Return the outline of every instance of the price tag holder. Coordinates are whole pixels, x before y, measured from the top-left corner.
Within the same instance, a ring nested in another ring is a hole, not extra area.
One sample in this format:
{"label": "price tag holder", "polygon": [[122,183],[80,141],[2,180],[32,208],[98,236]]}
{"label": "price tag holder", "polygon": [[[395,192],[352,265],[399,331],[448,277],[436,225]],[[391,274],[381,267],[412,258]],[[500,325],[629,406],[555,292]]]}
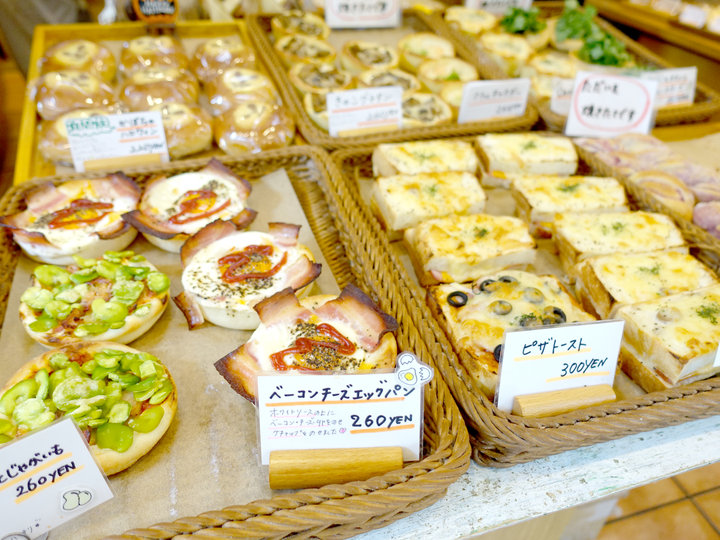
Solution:
{"label": "price tag holder", "polygon": [[565,128],[565,135],[572,136],[610,137],[626,133],[649,133],[654,124],[655,97],[658,85],[657,81],[615,74],[606,74],[580,71],[576,76],[569,113]]}
{"label": "price tag holder", "polygon": [[103,472],[95,461],[83,436],[69,416],[39,430],[31,433],[2,447],[0,451],[0,516],[0,538],[36,538],[114,497]]}
{"label": "price tag holder", "polygon": [[550,108],[552,112],[566,117],[569,113],[574,86],[575,82],[574,79],[566,78],[552,77],[552,91],[550,103]]}
{"label": "price tag holder", "polygon": [[680,23],[700,29],[705,26],[707,19],[707,12],[702,7],[691,4],[684,4],[684,5],[678,19]]}
{"label": "price tag holder", "polygon": [[399,26],[401,22],[401,7],[400,0],[327,0],[325,4],[325,20],[330,28],[386,28]]}
{"label": "price tag holder", "polygon": [[532,0],[465,0],[465,6],[472,9],[481,9],[497,15],[503,15],[507,12],[509,8],[516,7],[527,10],[532,6]]}
{"label": "price tag holder", "polygon": [[640,73],[641,78],[658,81],[658,85],[655,102],[656,107],[663,107],[671,105],[676,105],[691,104],[694,102],[697,77],[697,66],[683,68],[667,69]]}
{"label": "price tag holder", "polygon": [[93,116],[86,118],[66,119],[65,124],[74,164],[76,171],[83,172],[87,170],[108,169],[140,165],[151,165],[169,161],[169,158],[161,113],[157,111],[147,111],[104,116]]}
{"label": "price tag holder", "polygon": [[271,451],[341,448],[364,448],[394,446],[402,447],[404,461],[419,460],[422,436],[424,385],[433,378],[434,373],[432,368],[418,361],[412,353],[404,352],[398,355],[395,372],[350,375],[318,374],[262,375],[258,377],[257,403],[261,457],[261,464],[268,465]]}
{"label": "price tag holder", "polygon": [[398,86],[388,86],[328,93],[326,99],[328,115],[329,132],[331,136],[354,136],[399,129],[402,124],[402,88]]}
{"label": "price tag holder", "polygon": [[620,319],[587,323],[578,323],[559,325],[528,330],[506,331],[502,352],[496,398],[496,404],[500,410],[511,412],[515,396],[603,384],[613,384],[624,324]]}
{"label": "price tag holder", "polygon": [[463,123],[480,121],[492,118],[521,116],[525,113],[530,85],[530,80],[526,78],[492,81],[474,81],[466,83],[463,88],[463,94],[458,116],[458,123]]}

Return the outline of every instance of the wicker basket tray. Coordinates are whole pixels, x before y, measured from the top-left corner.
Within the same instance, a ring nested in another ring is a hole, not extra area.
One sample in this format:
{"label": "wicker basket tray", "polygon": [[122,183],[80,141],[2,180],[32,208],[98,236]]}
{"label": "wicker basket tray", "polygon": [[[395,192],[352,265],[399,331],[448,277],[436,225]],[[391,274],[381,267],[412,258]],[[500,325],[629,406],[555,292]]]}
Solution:
{"label": "wicker basket tray", "polygon": [[[720,403],[720,377],[714,378],[664,391],[647,394],[634,398],[541,419],[525,418],[501,411],[481,393],[474,390],[468,381],[473,380],[465,371],[451,343],[425,302],[425,294],[410,275],[397,249],[391,247],[387,237],[360,194],[357,179],[372,177],[371,157],[373,148],[366,146],[355,149],[341,150],[332,154],[337,176],[336,184],[344,184],[348,199],[357,201],[359,212],[384,253],[391,261],[407,302],[416,313],[416,324],[465,418],[469,429],[474,460],[483,465],[505,467],[632,434],[672,425],[717,414]],[[712,267],[717,272],[720,266],[716,264]]]}
{"label": "wicker basket tray", "polygon": [[[698,82],[696,86],[695,99],[693,104],[666,107],[658,110],[655,123],[656,126],[701,122],[709,118],[720,110],[720,95],[703,83]],[[434,27],[438,29],[439,34],[445,36],[453,36],[458,46],[458,54],[468,55],[475,58],[477,66],[483,69],[480,73],[483,78],[492,79],[506,79],[510,76],[486,53],[478,47],[472,37],[454,29],[445,22],[440,14],[434,14],[429,16]],[[631,39],[604,20],[596,18],[598,26],[622,42],[639,65],[663,69],[674,67],[667,61]],[[531,100],[549,129],[556,131],[563,131],[567,116],[553,112],[550,108],[550,100],[533,98]],[[543,16],[559,15],[563,8],[563,2],[548,1],[535,3]]]}
{"label": "wicker basket tray", "polygon": [[[293,113],[298,129],[308,142],[329,149],[348,148],[360,145],[446,137],[455,137],[490,132],[499,132],[528,129],[537,121],[537,111],[529,104],[523,116],[459,124],[455,123],[439,126],[400,129],[389,132],[349,137],[333,137],[314,123],[305,110],[301,98],[290,81],[286,69],[272,47],[270,25],[271,15],[252,15],[247,18],[248,33],[255,47],[281,92],[283,101]],[[405,11],[403,25],[419,31],[437,32],[432,25],[432,17],[419,11]],[[452,36],[445,36],[455,44],[459,57],[476,65],[478,61],[476,55],[463,53],[455,40]],[[481,66],[476,66],[482,74]]]}
{"label": "wicker basket tray", "polygon": [[[171,538],[177,535],[195,533],[206,538],[267,538],[304,537],[343,538],[381,527],[432,504],[444,495],[446,488],[468,469],[470,455],[468,435],[461,417],[441,377],[436,376],[426,388],[424,438],[424,459],[387,474],[362,481],[278,495],[270,498],[132,530],[113,538]],[[224,160],[226,165],[247,178],[259,177],[280,168],[286,170],[317,241],[339,286],[354,282],[374,298],[385,311],[393,315],[399,322],[398,341],[400,349],[413,350],[422,361],[435,366],[429,350],[414,325],[414,318],[402,299],[402,292],[396,282],[383,279],[390,271],[385,258],[376,256],[372,238],[368,240],[369,245],[359,241],[354,229],[360,220],[353,209],[341,203],[342,194],[331,188],[328,155],[323,151],[310,146],[269,152],[235,161]],[[5,278],[0,285],[1,318],[6,311],[9,288],[20,252],[4,233],[0,247],[0,267]],[[162,169],[126,171],[140,185],[159,172],[172,174],[201,168],[207,161],[195,160],[175,163]],[[38,179],[13,188],[0,200],[0,212],[6,214],[22,208],[23,195],[27,189],[38,184]]]}

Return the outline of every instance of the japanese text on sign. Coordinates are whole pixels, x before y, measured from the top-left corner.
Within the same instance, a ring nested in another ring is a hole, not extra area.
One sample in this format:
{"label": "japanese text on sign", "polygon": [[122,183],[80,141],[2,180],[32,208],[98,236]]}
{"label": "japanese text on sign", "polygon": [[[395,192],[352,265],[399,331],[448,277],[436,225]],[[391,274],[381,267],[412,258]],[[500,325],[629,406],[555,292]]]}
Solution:
{"label": "japanese text on sign", "polygon": [[640,75],[643,78],[657,81],[658,85],[655,102],[656,107],[662,107],[671,105],[690,104],[694,102],[697,77],[697,67],[688,67],[644,72]]}
{"label": "japanese text on sign", "polygon": [[612,137],[624,133],[648,133],[653,126],[655,97],[658,85],[657,81],[618,75],[587,72],[578,72],[575,81],[569,114],[565,129],[565,135],[578,136]]}
{"label": "japanese text on sign", "polygon": [[497,15],[504,15],[509,8],[516,7],[527,10],[532,5],[532,0],[465,0],[465,6],[472,9],[481,9]]}
{"label": "japanese text on sign", "polygon": [[496,400],[498,408],[504,411],[511,411],[515,396],[593,385],[613,383],[624,323],[618,320],[578,323],[507,332],[503,344]]}
{"label": "japanese text on sign", "polygon": [[530,80],[525,78],[508,80],[492,81],[473,81],[464,85],[462,99],[458,117],[458,123],[462,123],[485,120],[492,118],[521,116],[525,113],[530,85]]}
{"label": "japanese text on sign", "polygon": [[399,26],[401,18],[400,0],[328,0],[325,4],[325,20],[329,27],[334,28],[372,28],[395,27]]}
{"label": "japanese text on sign", "polygon": [[328,116],[329,132],[331,136],[352,136],[367,133],[392,130],[401,127],[402,119],[402,88],[398,86],[391,86],[327,93],[326,101]]}
{"label": "japanese text on sign", "polygon": [[402,353],[398,358],[395,372],[345,375],[267,375],[258,377],[258,413],[262,465],[268,463],[270,452],[276,450],[374,447],[381,446],[402,446],[404,460],[417,460],[420,456],[419,452],[422,429],[423,401],[423,385],[432,379],[432,369],[421,363],[411,353]]}
{"label": "japanese text on sign", "polygon": [[69,417],[0,448],[0,514],[4,516],[0,521],[0,538],[13,534],[20,534],[34,538],[112,498],[112,494],[103,473],[94,460],[84,439]]}
{"label": "japanese text on sign", "polygon": [[569,113],[574,85],[574,80],[566,78],[552,77],[552,91],[550,105],[551,112],[565,116]]}
{"label": "japanese text on sign", "polygon": [[87,162],[151,155],[158,155],[161,161],[169,160],[161,113],[157,111],[140,112],[66,120],[65,122],[75,169],[79,172],[85,171]]}

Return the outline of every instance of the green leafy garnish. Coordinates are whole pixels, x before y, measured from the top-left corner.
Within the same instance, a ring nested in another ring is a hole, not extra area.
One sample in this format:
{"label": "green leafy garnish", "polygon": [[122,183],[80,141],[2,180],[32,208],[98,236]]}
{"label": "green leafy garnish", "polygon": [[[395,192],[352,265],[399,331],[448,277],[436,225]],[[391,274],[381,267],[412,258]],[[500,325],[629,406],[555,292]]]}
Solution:
{"label": "green leafy garnish", "polygon": [[655,275],[659,275],[660,268],[660,264],[656,263],[654,266],[650,267],[646,267],[642,266],[638,268],[639,271],[649,273]]}
{"label": "green leafy garnish", "polygon": [[448,75],[445,79],[445,80],[450,81],[460,81],[460,75],[454,70],[453,70],[450,75]]}
{"label": "green leafy garnish", "polygon": [[709,320],[713,324],[717,324],[717,315],[720,315],[720,306],[715,302],[713,302],[708,305],[703,305],[699,307],[696,311],[697,315],[701,317]]}
{"label": "green leafy garnish", "polygon": [[427,160],[435,157],[435,155],[431,153],[415,152],[411,154],[417,159],[421,161]]}
{"label": "green leafy garnish", "polygon": [[522,149],[524,150],[528,150],[532,149],[537,148],[537,145],[535,141],[533,140],[531,140],[523,144]]}
{"label": "green leafy garnish", "polygon": [[559,185],[557,189],[563,192],[567,193],[571,193],[575,191],[579,188],[580,184],[576,182],[577,183],[569,184],[565,184]]}
{"label": "green leafy garnish", "polygon": [[580,9],[577,0],[565,0],[564,8],[563,12],[559,18],[555,30],[557,43],[570,39],[581,39],[585,40],[591,36],[602,32],[593,20],[598,11],[592,6],[588,6],[584,10]]}
{"label": "green leafy garnish", "polygon": [[431,185],[426,187],[426,190],[429,195],[433,196],[437,194],[438,189],[438,185],[437,184],[433,184]]}
{"label": "green leafy garnish", "polygon": [[526,33],[538,33],[547,27],[546,23],[539,19],[539,10],[534,7],[527,10],[511,6],[499,23],[505,31],[513,34]]}
{"label": "green leafy garnish", "polygon": [[621,67],[631,62],[631,57],[623,43],[614,37],[604,32],[587,39],[582,47],[578,52],[578,57],[583,61],[594,64],[610,66]]}
{"label": "green leafy garnish", "polygon": [[482,238],[488,234],[488,229],[484,228],[474,227],[473,231],[475,238],[479,238],[478,239]]}

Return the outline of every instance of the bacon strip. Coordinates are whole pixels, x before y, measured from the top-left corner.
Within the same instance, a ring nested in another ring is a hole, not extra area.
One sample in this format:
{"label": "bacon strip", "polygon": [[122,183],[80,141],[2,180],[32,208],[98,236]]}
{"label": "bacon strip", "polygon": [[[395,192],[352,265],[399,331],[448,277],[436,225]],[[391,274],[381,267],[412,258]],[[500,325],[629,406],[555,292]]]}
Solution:
{"label": "bacon strip", "polygon": [[217,370],[231,386],[235,391],[251,402],[255,402],[257,377],[260,368],[256,359],[245,353],[244,346],[240,346],[213,364]]}
{"label": "bacon strip", "polygon": [[291,224],[279,222],[268,223],[268,230],[278,244],[285,247],[291,247],[297,245],[298,238],[300,229],[300,225]]}
{"label": "bacon strip", "polygon": [[121,236],[131,229],[131,225],[119,219],[113,226],[97,232],[98,237],[103,240],[112,239]]}
{"label": "bacon strip", "polygon": [[230,234],[237,232],[237,230],[231,222],[220,220],[215,220],[190,237],[183,245],[180,252],[181,259],[183,266],[187,266],[192,257],[205,247],[210,244]]}
{"label": "bacon strip", "polygon": [[306,286],[316,279],[320,275],[322,268],[321,263],[314,263],[306,257],[302,257],[294,263],[286,268],[283,275],[286,276],[284,282],[279,285],[285,285],[290,287],[296,291]]}
{"label": "bacon strip", "polygon": [[282,323],[292,324],[298,320],[305,320],[310,317],[311,311],[301,305],[294,293],[292,288],[288,287],[257,303],[254,307],[262,322],[266,326],[272,326],[273,324]]}
{"label": "bacon strip", "polygon": [[139,231],[146,234],[165,240],[173,238],[181,233],[176,230],[176,226],[169,225],[167,222],[163,222],[154,217],[144,213],[139,210],[133,210],[122,215],[122,219],[127,223]]}
{"label": "bacon strip", "polygon": [[201,308],[194,299],[184,291],[173,298],[173,301],[182,312],[186,319],[189,329],[192,330],[196,329],[204,323],[204,317]]}
{"label": "bacon strip", "polygon": [[255,219],[257,215],[257,211],[249,208],[245,208],[244,210],[229,220],[234,224],[238,230],[244,229],[250,226],[250,225]]}
{"label": "bacon strip", "polygon": [[252,189],[251,185],[247,179],[238,176],[221,162],[215,158],[212,158],[206,167],[201,170],[200,172],[212,173],[226,180],[235,185],[240,195],[241,200],[246,200],[250,194]]}

